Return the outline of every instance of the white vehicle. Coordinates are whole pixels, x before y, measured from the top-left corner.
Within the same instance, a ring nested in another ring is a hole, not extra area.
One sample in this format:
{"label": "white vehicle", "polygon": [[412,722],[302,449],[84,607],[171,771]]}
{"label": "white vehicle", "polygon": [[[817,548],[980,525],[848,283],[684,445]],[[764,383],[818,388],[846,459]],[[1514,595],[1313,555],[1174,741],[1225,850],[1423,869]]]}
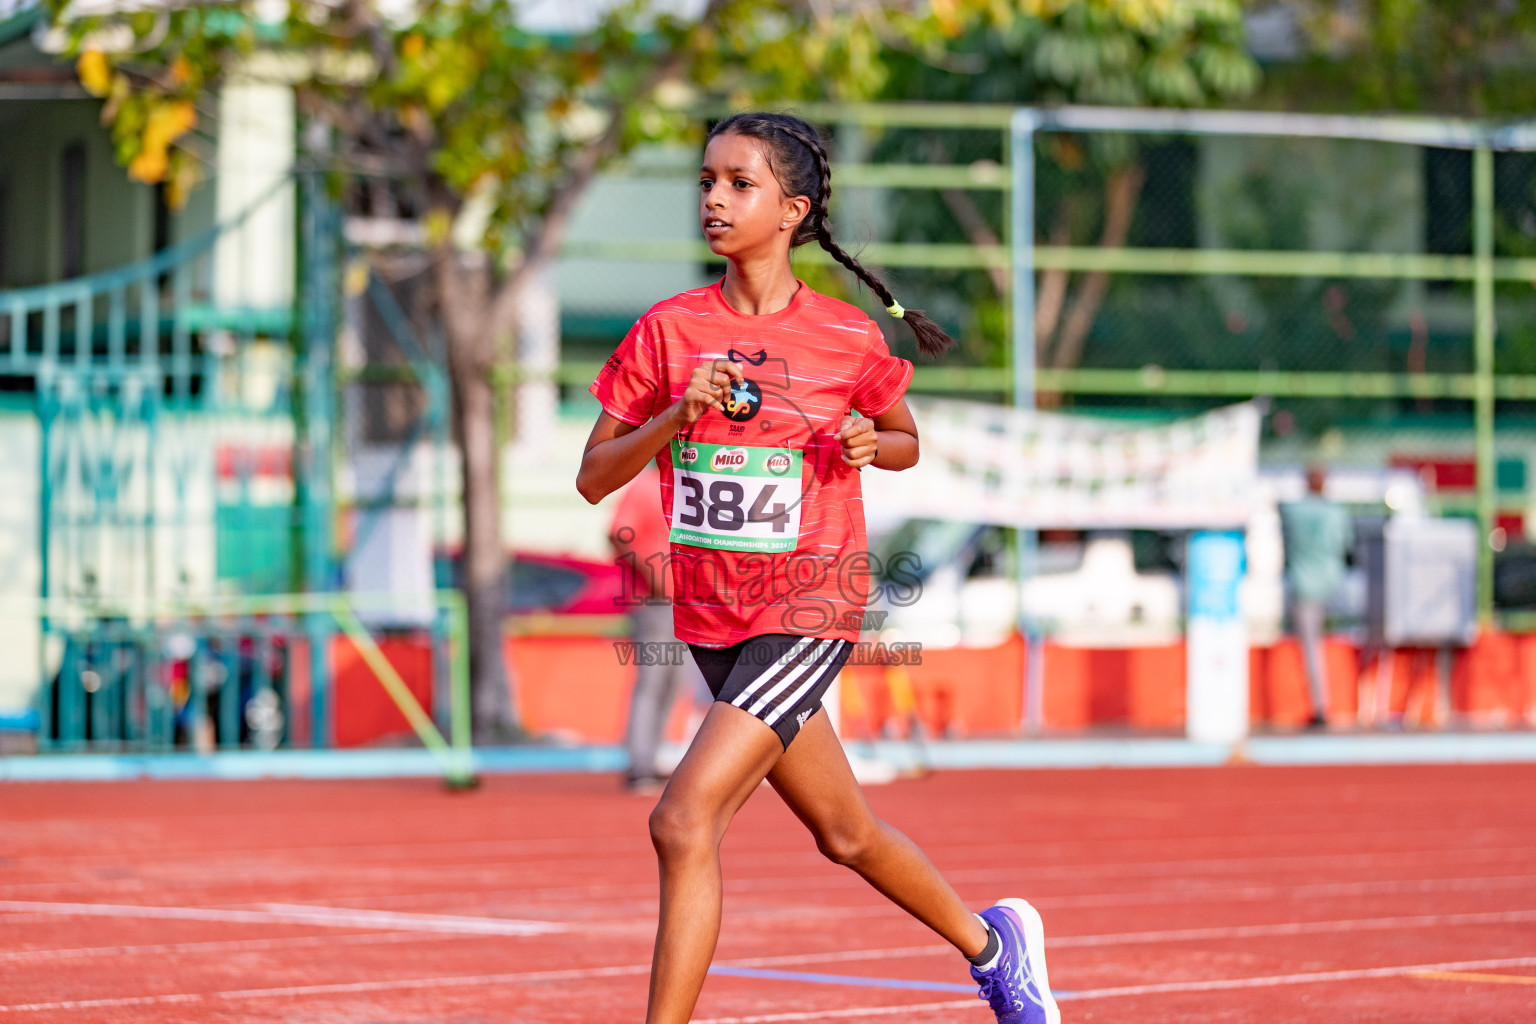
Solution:
{"label": "white vehicle", "polygon": [[[1039,546],[1034,576],[1022,587],[1023,609],[1051,640],[1072,646],[1121,647],[1175,643],[1182,635],[1184,620],[1183,554],[1185,531],[1054,531]],[[931,647],[990,646],[1004,642],[1017,628],[1021,593],[1014,577],[1014,532],[1011,528],[958,520],[906,519],[894,524],[877,547],[886,571],[871,607],[875,626],[886,641],[915,641]],[[1240,591],[1251,643],[1273,644],[1282,634],[1284,610],[1283,558],[1279,503],[1301,497],[1305,474],[1299,466],[1263,471],[1258,481],[1258,497],[1246,530],[1246,568]],[[1424,485],[1410,470],[1343,469],[1330,474],[1327,495],[1356,509],[1410,516],[1423,515]],[[1329,611],[1338,622],[1363,621],[1366,587],[1361,572],[1352,569]]]}
{"label": "white vehicle", "polygon": [[[1014,530],[1002,527],[958,521],[909,520],[888,537],[881,556],[887,570],[874,611],[879,616],[882,639],[922,643],[928,646],[991,646],[1005,641],[1017,628],[1021,594],[1014,580]],[[1023,585],[1023,606],[1044,631],[1060,642],[1086,646],[1130,646],[1174,642],[1181,633],[1182,586],[1175,556],[1181,546],[1176,535],[1147,532],[1088,532],[1084,540],[1048,541],[1039,546],[1036,575]]]}

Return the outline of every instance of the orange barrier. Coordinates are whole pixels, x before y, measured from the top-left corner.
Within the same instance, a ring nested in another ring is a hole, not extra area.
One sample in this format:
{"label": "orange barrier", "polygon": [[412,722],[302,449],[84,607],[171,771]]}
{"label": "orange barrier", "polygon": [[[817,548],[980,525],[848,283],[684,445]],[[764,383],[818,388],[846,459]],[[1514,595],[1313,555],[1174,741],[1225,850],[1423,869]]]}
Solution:
{"label": "orange barrier", "polygon": [[[333,740],[337,747],[355,747],[403,736],[414,738],[414,733],[403,714],[388,695],[371,668],[365,663],[355,645],[345,637],[335,637],[332,646],[333,692],[334,697]],[[378,647],[428,714],[432,713],[432,651],[430,635],[385,636],[377,641]]]}
{"label": "orange barrier", "polygon": [[[1105,725],[1178,732],[1184,724],[1185,650],[1183,642],[1155,647],[1092,650],[1046,643],[1044,721],[1047,729],[1074,730]],[[635,668],[619,663],[612,636],[526,635],[508,638],[505,646],[526,728],[575,742],[617,743],[622,740]],[[1017,733],[1021,725],[1025,643],[1016,637],[993,648],[924,649],[920,663],[903,667],[916,713],[929,735],[958,737]],[[1536,635],[1486,633],[1472,646],[1453,654],[1451,710],[1476,724],[1494,726],[1536,723]],[[1362,696],[1370,719],[1378,680],[1388,683],[1387,714],[1412,726],[1435,724],[1438,672],[1435,651],[1406,649],[1393,652],[1385,672],[1347,640],[1335,637],[1325,641],[1332,719],[1346,723],[1359,720]],[[337,744],[351,747],[409,731],[405,721],[345,639],[335,642]],[[1304,724],[1311,712],[1301,650],[1293,638],[1250,653],[1250,714],[1254,723],[1290,726]],[[898,706],[881,665],[854,665],[845,670],[843,710],[843,734],[852,737],[907,732],[910,717]],[[430,708],[430,652],[425,638],[389,638],[379,645],[426,708]],[[668,736],[680,738],[688,712],[685,699],[673,711]]]}

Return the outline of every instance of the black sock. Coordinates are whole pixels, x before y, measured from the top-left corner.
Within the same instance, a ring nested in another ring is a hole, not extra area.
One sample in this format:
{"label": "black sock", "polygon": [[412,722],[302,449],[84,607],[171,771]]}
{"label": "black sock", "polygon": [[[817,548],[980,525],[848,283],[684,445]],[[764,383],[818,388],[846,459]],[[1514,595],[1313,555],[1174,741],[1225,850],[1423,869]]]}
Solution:
{"label": "black sock", "polygon": [[984,949],[974,956],[967,958],[972,965],[979,968],[989,963],[998,954],[1000,947],[1000,940],[995,930],[989,925],[987,926],[988,936],[987,944]]}

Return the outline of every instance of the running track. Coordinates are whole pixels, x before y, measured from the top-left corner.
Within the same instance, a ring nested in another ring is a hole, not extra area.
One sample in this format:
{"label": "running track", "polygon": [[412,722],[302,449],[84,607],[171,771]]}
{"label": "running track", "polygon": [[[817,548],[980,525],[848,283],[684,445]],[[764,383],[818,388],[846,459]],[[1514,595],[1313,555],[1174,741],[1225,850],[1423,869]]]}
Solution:
{"label": "running track", "polygon": [[[465,795],[422,781],[0,785],[0,1021],[501,1022],[641,1022],[655,910],[654,869],[644,825],[650,801],[621,794],[612,776],[499,776]],[[1046,917],[1051,973],[1067,1022],[1524,1022],[1536,1015],[1536,765],[1374,768],[951,772],[868,791],[877,812],[915,837],[977,909],[1004,895],[1026,895]],[[727,912],[717,963],[694,1018],[700,1024],[841,1021],[986,1024],[991,1016],[965,989],[961,961],[850,874],[820,860],[807,836],[767,789],[752,799],[726,840]]]}

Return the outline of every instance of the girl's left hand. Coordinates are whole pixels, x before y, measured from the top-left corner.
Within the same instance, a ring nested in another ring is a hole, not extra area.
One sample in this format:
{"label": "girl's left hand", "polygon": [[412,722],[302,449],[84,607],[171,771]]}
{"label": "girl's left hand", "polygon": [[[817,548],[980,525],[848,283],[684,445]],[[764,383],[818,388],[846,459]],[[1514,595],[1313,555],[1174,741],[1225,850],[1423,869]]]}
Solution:
{"label": "girl's left hand", "polygon": [[851,414],[844,414],[840,423],[837,436],[842,446],[842,457],[844,462],[855,469],[860,469],[874,461],[878,450],[878,440],[874,422],[862,416],[856,419]]}

